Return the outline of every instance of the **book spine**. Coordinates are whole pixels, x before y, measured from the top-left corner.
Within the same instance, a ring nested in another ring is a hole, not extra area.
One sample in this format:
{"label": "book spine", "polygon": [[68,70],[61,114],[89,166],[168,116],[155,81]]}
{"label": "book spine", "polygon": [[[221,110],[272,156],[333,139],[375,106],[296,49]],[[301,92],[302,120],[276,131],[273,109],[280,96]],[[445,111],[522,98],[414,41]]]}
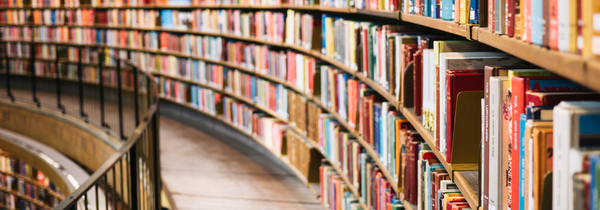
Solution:
{"label": "book spine", "polygon": [[511,125],[510,129],[512,130],[511,139],[511,145],[512,145],[510,157],[511,159],[511,178],[512,176],[511,183],[512,188],[509,196],[511,205],[510,204],[511,209],[520,209],[519,197],[520,191],[520,157],[520,140],[519,123],[520,115],[524,112],[525,86],[525,79],[518,77],[513,77],[511,83],[511,108],[512,116]]}
{"label": "book spine", "polygon": [[506,35],[510,37],[514,37],[515,35],[515,31],[516,23],[515,19],[517,14],[515,10],[516,10],[516,4],[520,1],[518,0],[505,0],[506,2],[506,16],[505,14],[506,20],[505,19],[506,29]]}

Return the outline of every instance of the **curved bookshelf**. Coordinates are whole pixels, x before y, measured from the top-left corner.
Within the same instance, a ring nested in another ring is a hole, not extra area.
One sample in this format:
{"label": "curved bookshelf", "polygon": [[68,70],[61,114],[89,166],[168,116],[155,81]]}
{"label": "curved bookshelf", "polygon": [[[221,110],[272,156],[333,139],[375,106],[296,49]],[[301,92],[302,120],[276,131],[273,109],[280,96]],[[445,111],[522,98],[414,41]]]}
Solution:
{"label": "curved bookshelf", "polygon": [[50,194],[60,199],[60,200],[64,200],[65,198],[64,196],[50,189],[37,181],[27,177],[17,174],[11,172],[5,171],[0,170],[0,174],[3,174],[9,176],[16,177],[25,181],[28,183],[32,184],[45,190]]}
{"label": "curved bookshelf", "polygon": [[[96,47],[104,47],[117,49],[134,50],[152,53],[156,53],[186,57],[194,59],[201,59],[206,61],[240,70],[283,85],[301,94],[315,103],[332,115],[348,130],[357,138],[359,143],[364,147],[367,152],[373,159],[377,165],[382,166],[378,153],[360,136],[356,130],[352,129],[348,123],[335,112],[327,107],[324,107],[319,100],[300,91],[292,85],[286,82],[271,76],[261,74],[249,69],[227,62],[219,61],[215,61],[199,57],[183,55],[184,54],[163,51],[149,50],[145,50],[136,48],[122,47],[103,45],[90,45]],[[310,51],[298,46],[294,46],[289,49],[301,49],[308,54],[321,59],[333,65],[334,66],[354,75],[362,81],[370,86],[383,96],[396,107],[400,107],[399,103],[395,102],[395,97],[382,88],[373,81],[365,77],[359,72],[355,72],[340,62],[326,56],[314,50]],[[215,90],[249,104],[256,105],[249,99],[235,95],[223,90],[195,81],[175,76],[173,76],[161,73],[153,72],[155,74],[186,82]],[[397,183],[388,170],[384,167],[380,167],[380,169],[396,193],[400,194]],[[48,44],[56,44],[76,46],[83,46],[83,44],[77,44],[58,42],[38,42],[34,41],[33,43]],[[31,43],[31,41],[16,41],[12,40],[7,42],[18,42]],[[272,112],[268,114],[272,114],[275,118],[278,115],[273,115]],[[266,110],[267,114],[270,110]]]}
{"label": "curved bookshelf", "polygon": [[[307,94],[285,81],[269,75],[265,75],[244,67],[225,61],[218,61],[201,57],[191,56],[176,52],[153,50],[148,50],[141,48],[134,48],[103,45],[91,45],[94,47],[102,47],[129,50],[152,53],[171,55],[201,60],[208,62],[233,68],[282,85],[292,90],[310,100],[329,113],[345,128],[352,134],[365,149],[369,155],[377,165],[382,166],[382,162],[379,159],[379,155],[370,144],[367,143],[358,132],[350,127],[350,126],[338,113],[323,105],[318,98]],[[399,110],[400,110],[422,136],[428,144],[434,144],[431,132],[425,128],[421,123],[420,117],[414,115],[414,110],[409,107],[405,107],[396,101],[395,96],[388,92],[371,79],[367,78],[360,72],[356,72],[346,65],[315,50],[309,50],[299,46],[276,42],[274,46],[286,47],[320,59],[354,76],[375,90]],[[207,88],[218,92],[236,99],[240,101],[254,106],[264,111],[270,115],[276,118],[287,122],[275,112],[269,109],[260,106],[256,104],[251,100],[234,94],[219,88],[184,78],[157,72],[151,74],[162,76]],[[452,165],[446,162],[444,155],[433,147],[432,149],[444,167],[448,172],[477,170],[477,165],[468,164]],[[391,185],[394,191],[399,195],[404,194],[398,190],[398,184],[392,176],[390,172],[384,167],[380,167],[381,172]],[[33,43],[66,45],[75,46],[91,46],[89,45],[58,42],[35,42]],[[457,182],[462,192],[473,192],[477,190]],[[32,41],[17,41],[13,40],[7,42],[22,42],[29,43]],[[258,40],[256,42],[265,43],[270,43],[266,41]],[[451,173],[452,180],[454,180],[454,173]],[[471,206],[474,208],[478,206]]]}

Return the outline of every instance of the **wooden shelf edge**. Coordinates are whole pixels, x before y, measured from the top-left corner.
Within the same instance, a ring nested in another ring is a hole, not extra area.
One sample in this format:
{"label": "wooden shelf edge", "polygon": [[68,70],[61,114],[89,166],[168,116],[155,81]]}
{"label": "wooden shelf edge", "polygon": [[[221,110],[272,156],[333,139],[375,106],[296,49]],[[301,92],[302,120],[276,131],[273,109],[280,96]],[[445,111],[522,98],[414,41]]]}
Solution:
{"label": "wooden shelf edge", "polygon": [[479,206],[479,197],[476,192],[472,189],[463,175],[461,171],[454,171],[454,183],[456,184],[467,201],[468,202],[471,209],[477,209]]}

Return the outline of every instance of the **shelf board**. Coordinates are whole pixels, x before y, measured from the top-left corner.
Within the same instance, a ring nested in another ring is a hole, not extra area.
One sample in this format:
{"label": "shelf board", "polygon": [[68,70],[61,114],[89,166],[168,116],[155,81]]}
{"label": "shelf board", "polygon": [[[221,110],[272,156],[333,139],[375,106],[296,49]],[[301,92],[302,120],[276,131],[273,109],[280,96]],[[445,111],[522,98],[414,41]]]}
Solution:
{"label": "shelf board", "polygon": [[440,19],[438,19],[422,16],[402,13],[400,18],[402,22],[407,22],[439,30],[457,35],[465,37],[471,37],[467,35],[468,31],[471,26],[458,24],[451,21],[447,21]]}
{"label": "shelf board", "polygon": [[454,171],[455,177],[454,181],[469,204],[472,209],[477,209],[479,205],[479,178],[478,171]]}
{"label": "shelf board", "polygon": [[382,11],[370,10],[362,9],[350,8],[350,13],[363,15],[376,17],[381,18],[389,19],[394,20],[398,20],[400,12],[396,11]]}

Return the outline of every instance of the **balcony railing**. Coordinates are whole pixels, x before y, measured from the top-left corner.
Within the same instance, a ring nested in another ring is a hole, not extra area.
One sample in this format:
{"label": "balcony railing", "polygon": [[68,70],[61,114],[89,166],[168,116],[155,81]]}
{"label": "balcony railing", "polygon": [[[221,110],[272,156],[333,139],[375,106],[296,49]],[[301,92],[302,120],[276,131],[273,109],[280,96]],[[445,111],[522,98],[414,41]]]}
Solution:
{"label": "balcony railing", "polygon": [[80,119],[87,123],[97,126],[122,142],[120,148],[77,189],[58,204],[54,209],[160,209],[160,191],[161,187],[158,123],[158,99],[157,87],[152,76],[141,69],[131,62],[131,52],[98,48],[52,44],[40,44],[33,41],[21,43],[8,43],[1,39],[0,45],[2,49],[1,53],[2,67],[0,71],[0,97],[15,103],[30,103],[41,109],[52,109]]}

